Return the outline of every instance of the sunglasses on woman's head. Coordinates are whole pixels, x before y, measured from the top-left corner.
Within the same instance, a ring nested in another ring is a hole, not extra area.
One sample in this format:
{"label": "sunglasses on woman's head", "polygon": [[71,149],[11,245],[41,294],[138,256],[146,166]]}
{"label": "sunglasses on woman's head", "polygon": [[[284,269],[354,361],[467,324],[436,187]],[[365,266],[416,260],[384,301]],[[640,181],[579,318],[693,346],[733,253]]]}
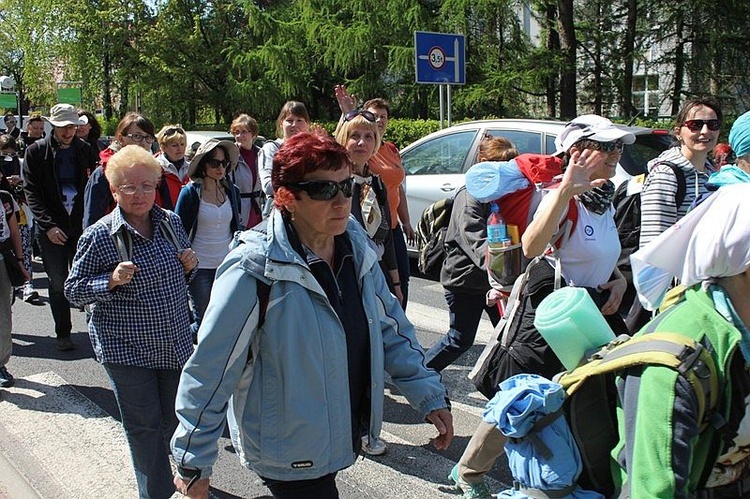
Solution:
{"label": "sunglasses on woman's head", "polygon": [[347,198],[352,197],[353,192],[354,178],[349,178],[340,182],[326,180],[319,180],[305,181],[287,184],[287,187],[298,189],[306,192],[311,199],[325,201],[333,199],[337,195],[339,191]]}
{"label": "sunglasses on woman's head", "polygon": [[345,118],[345,123],[350,121],[358,116],[362,116],[364,118],[368,121],[372,122],[376,122],[376,118],[375,114],[367,110],[359,110],[355,109],[346,113]]}
{"label": "sunglasses on woman's head", "polygon": [[696,132],[702,130],[703,126],[707,125],[708,129],[712,131],[716,131],[720,129],[721,125],[720,120],[716,119],[703,120],[701,119],[694,119],[692,120],[687,120],[683,125],[691,131]]}
{"label": "sunglasses on woman's head", "polygon": [[219,168],[222,167],[226,169],[230,166],[230,161],[226,159],[222,160],[211,158],[207,159],[206,159],[205,163],[207,167],[215,168]]}
{"label": "sunglasses on woman's head", "polygon": [[180,127],[171,127],[173,128],[169,128],[164,131],[163,136],[164,138],[169,137],[177,133],[179,133],[183,135],[185,135],[185,134],[184,130]]}

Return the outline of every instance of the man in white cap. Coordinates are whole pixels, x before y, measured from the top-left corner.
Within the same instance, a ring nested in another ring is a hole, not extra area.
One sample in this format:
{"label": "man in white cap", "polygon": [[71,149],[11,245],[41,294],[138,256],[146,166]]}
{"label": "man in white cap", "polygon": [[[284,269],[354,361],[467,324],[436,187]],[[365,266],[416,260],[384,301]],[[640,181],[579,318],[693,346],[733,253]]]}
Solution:
{"label": "man in white cap", "polygon": [[42,118],[53,126],[53,131],[49,136],[35,142],[26,149],[23,170],[26,183],[24,187],[28,203],[36,222],[36,237],[41,249],[44,267],[49,279],[49,298],[59,350],[73,350],[75,346],[70,337],[72,328],[70,306],[63,293],[63,286],[76,249],[77,241],[82,231],[83,195],[88,175],[96,167],[96,157],[88,144],[76,136],[77,127],[83,123],[73,106],[66,104],[57,104],[51,108],[50,116]]}

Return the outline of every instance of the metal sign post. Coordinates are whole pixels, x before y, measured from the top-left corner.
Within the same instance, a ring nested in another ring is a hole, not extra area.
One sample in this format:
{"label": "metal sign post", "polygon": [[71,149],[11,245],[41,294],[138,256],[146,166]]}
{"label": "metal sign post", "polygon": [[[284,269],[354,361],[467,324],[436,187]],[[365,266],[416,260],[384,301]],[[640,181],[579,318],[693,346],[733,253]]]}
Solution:
{"label": "metal sign post", "polygon": [[465,85],[465,36],[460,34],[449,34],[415,31],[415,55],[416,83],[440,85],[439,89],[440,107],[440,120],[442,129],[444,120],[443,105],[444,98],[443,85],[447,86],[447,108],[448,126],[451,126],[451,85]]}

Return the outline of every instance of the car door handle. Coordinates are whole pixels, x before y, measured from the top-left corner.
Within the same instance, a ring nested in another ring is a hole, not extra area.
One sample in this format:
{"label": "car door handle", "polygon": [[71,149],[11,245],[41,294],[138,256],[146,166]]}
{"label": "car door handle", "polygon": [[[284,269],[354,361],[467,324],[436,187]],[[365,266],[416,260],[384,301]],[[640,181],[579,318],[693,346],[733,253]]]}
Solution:
{"label": "car door handle", "polygon": [[456,190],[456,188],[454,185],[450,184],[443,184],[440,188],[441,191],[446,192],[450,192]]}

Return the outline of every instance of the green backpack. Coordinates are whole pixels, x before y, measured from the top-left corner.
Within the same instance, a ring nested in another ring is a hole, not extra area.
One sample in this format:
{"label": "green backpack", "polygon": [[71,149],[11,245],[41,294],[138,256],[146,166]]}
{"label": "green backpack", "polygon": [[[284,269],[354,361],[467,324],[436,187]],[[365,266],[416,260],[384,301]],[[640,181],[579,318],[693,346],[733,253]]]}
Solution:
{"label": "green backpack", "polygon": [[[615,381],[616,376],[629,369],[651,365],[665,366],[678,371],[692,386],[699,406],[698,418],[701,422],[701,432],[710,425],[719,426],[722,422],[716,411],[722,391],[719,385],[719,376],[709,347],[679,334],[666,332],[647,332],[643,335],[633,338],[621,336],[588,358],[588,362],[571,371],[559,374],[555,380],[563,386],[567,394],[563,410],[580,452],[583,470],[578,482],[584,489],[595,490],[609,497],[615,493],[615,486],[610,465],[612,449],[617,445],[619,438],[616,412],[618,397]],[[709,471],[715,460],[710,460]]]}

